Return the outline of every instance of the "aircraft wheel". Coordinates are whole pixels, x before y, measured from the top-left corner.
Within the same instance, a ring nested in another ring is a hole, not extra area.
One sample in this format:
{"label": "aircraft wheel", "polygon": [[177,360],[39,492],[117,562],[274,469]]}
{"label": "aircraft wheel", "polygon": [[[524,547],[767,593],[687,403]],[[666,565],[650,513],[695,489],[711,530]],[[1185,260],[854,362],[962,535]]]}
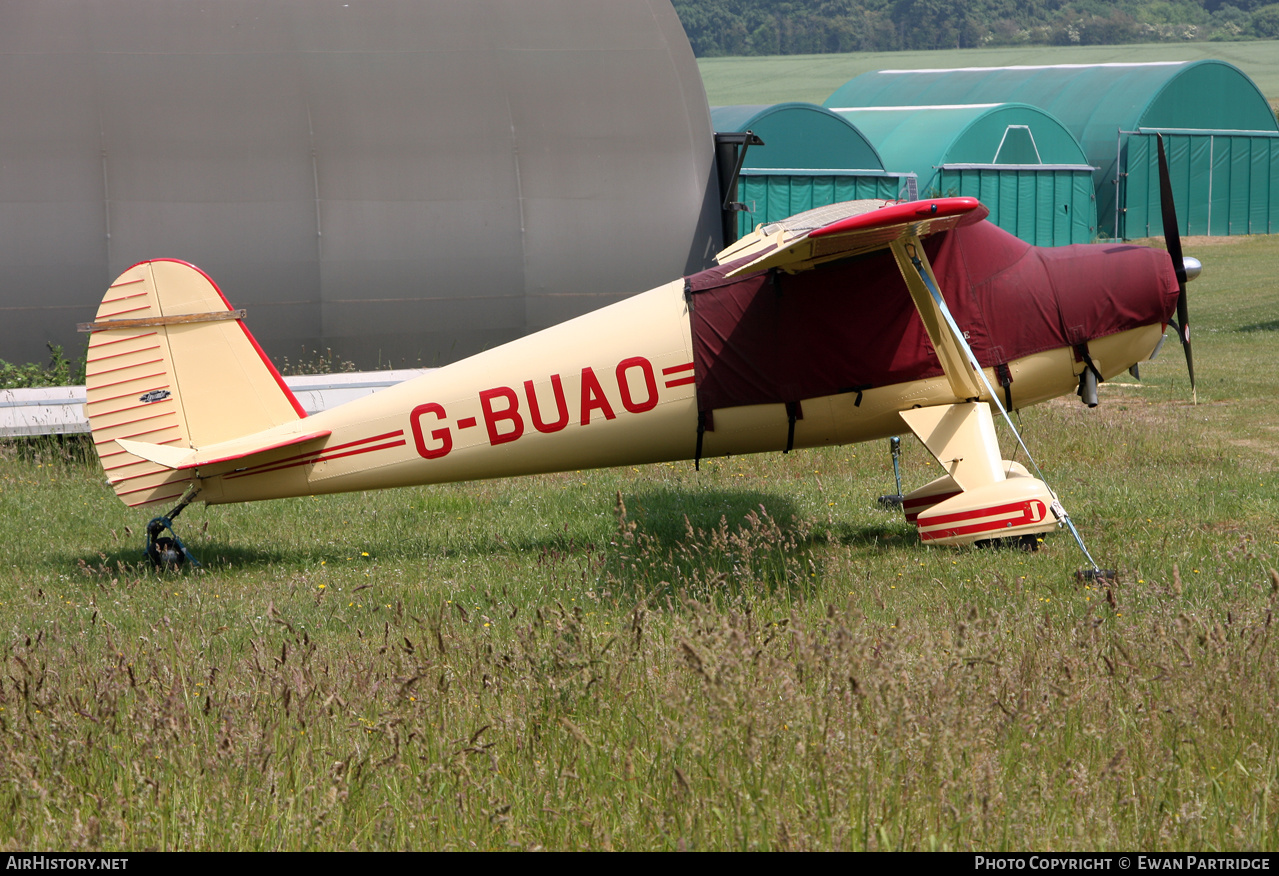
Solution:
{"label": "aircraft wheel", "polygon": [[1023,535],[1007,538],[998,538],[978,540],[973,543],[974,547],[981,549],[1018,549],[1028,552],[1035,552],[1039,550],[1040,538],[1037,534],[1023,534]]}
{"label": "aircraft wheel", "polygon": [[147,556],[158,570],[176,571],[185,563],[185,554],[173,538],[161,537],[149,543],[147,547]]}

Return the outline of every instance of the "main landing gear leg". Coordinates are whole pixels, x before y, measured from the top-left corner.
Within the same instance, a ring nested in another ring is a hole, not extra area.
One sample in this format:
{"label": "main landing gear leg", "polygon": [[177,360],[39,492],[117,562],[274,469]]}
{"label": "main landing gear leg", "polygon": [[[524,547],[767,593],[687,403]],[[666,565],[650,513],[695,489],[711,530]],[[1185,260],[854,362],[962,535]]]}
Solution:
{"label": "main landing gear leg", "polygon": [[[188,560],[198,568],[201,564],[185,547],[172,528],[172,522],[195,498],[199,491],[199,487],[193,486],[182,498],[178,504],[166,515],[154,518],[147,525],[147,541],[145,553],[155,567],[160,570],[177,570]],[[160,535],[167,529],[169,536]]]}

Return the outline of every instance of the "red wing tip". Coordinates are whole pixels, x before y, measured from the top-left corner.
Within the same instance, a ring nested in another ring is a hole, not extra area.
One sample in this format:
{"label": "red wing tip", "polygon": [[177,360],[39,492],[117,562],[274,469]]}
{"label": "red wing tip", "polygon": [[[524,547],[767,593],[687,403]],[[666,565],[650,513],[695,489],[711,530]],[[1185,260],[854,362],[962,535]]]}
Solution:
{"label": "red wing tip", "polygon": [[949,197],[887,205],[878,209],[843,219],[809,233],[809,238],[818,238],[831,235],[928,219],[936,219],[971,214],[975,211],[981,211],[976,218],[982,218],[989,213],[978,199],[970,197]]}

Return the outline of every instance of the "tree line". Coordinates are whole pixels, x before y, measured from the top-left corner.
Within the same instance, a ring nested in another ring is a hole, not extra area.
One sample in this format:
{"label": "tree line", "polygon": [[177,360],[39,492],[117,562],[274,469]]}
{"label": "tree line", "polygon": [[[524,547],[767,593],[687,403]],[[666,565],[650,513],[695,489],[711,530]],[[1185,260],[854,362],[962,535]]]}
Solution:
{"label": "tree line", "polygon": [[1092,45],[1209,40],[1279,39],[1279,4],[1257,0],[965,0],[673,0],[696,56],[813,54],[858,51],[925,50],[1033,45]]}

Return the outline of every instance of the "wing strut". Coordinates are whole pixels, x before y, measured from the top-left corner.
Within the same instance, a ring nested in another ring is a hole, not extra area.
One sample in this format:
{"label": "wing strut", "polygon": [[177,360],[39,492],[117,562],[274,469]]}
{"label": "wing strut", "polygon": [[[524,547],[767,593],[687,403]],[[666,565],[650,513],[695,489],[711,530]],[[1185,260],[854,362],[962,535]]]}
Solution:
{"label": "wing strut", "polygon": [[[950,382],[958,397],[973,398],[981,395],[968,392],[975,387],[974,372],[993,404],[997,407],[1041,481],[1047,481],[1025,443],[946,304],[927,261],[919,237],[912,232],[893,242],[891,248],[913,297]],[[1103,577],[1104,573],[1098,566],[1053,490],[1052,514],[1069,529],[1091,567],[1094,577]],[[957,352],[962,354],[964,362],[953,369],[952,363]],[[927,301],[917,294],[921,285],[927,294]],[[946,332],[937,323],[938,317],[944,325]]]}

